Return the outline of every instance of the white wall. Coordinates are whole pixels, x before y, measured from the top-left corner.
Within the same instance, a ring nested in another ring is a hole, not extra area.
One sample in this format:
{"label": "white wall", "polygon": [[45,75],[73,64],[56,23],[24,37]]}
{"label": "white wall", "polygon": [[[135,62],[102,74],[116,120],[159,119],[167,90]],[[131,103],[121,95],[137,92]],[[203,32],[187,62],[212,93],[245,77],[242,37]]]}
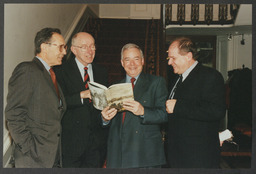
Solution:
{"label": "white wall", "polygon": [[161,9],[160,10],[161,5],[159,4],[100,4],[99,9],[99,17],[102,18],[110,18],[129,19],[160,19],[160,15]]}
{"label": "white wall", "polygon": [[232,40],[227,42],[228,44],[228,58],[227,69],[228,71],[239,68],[242,68],[243,65],[248,68],[252,69],[252,34],[245,34],[244,37],[245,41],[245,45],[241,45],[240,41],[242,40],[242,36],[241,35],[233,36]]}
{"label": "white wall", "polygon": [[[82,10],[84,10],[86,5],[76,4],[5,4],[4,7],[4,93],[3,97],[4,109],[6,105],[6,99],[8,91],[8,82],[12,72],[19,62],[30,60],[34,57],[34,46],[33,42],[35,36],[38,31],[45,27],[55,27],[60,29],[66,41],[67,41],[69,34],[74,27],[72,25],[77,17],[82,13]],[[4,155],[10,144],[10,141],[8,136],[8,132],[4,125],[3,138],[4,145],[3,153]]]}
{"label": "white wall", "polygon": [[216,65],[216,69],[220,71],[226,81],[228,78],[228,71],[235,69],[242,68],[244,64],[244,66],[250,69],[252,69],[252,34],[245,34],[244,37],[245,41],[245,45],[241,45],[242,35],[236,35],[232,37],[232,40],[228,41],[227,36],[227,35],[218,36],[217,38],[217,42]]}
{"label": "white wall", "polygon": [[130,6],[126,4],[100,4],[99,9],[99,14],[100,18],[128,18],[130,13]]}
{"label": "white wall", "polygon": [[227,36],[217,36],[216,53],[216,69],[221,72],[222,76],[223,76],[225,81],[228,79],[227,64],[228,53],[228,49]]}

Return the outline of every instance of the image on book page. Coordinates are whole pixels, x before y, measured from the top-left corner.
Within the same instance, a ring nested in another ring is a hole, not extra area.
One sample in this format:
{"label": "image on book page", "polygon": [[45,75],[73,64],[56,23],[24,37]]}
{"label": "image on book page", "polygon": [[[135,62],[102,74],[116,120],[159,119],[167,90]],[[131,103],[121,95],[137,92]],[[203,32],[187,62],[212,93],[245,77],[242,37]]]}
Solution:
{"label": "image on book page", "polygon": [[134,100],[132,85],[131,83],[124,83],[116,84],[112,85],[108,88],[105,86],[95,82],[90,82],[88,83],[92,98],[93,102],[93,104],[96,109],[103,110],[105,107],[110,106],[110,108],[115,108],[119,111],[120,111],[124,110],[123,105],[123,101],[128,100]]}
{"label": "image on book page", "polygon": [[106,92],[106,97],[108,102],[108,106],[110,106],[110,108],[115,108],[119,111],[118,112],[125,110],[123,107],[123,101],[132,100],[134,100],[133,90],[132,88],[132,84],[130,83],[119,83],[121,84],[116,84],[109,87],[109,88]]}
{"label": "image on book page", "polygon": [[101,110],[103,110],[108,105],[105,92],[108,88],[103,85],[100,84],[95,82],[89,82],[88,84],[90,91],[93,103],[93,105],[96,109]]}

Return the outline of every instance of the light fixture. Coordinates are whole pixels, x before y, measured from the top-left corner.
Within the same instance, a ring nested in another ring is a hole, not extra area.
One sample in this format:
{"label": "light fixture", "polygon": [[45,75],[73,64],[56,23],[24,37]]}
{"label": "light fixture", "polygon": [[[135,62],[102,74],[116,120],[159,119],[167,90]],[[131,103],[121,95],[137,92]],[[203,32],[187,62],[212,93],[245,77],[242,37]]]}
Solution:
{"label": "light fixture", "polygon": [[242,33],[242,40],[240,41],[241,45],[245,45],[244,33],[243,35]]}
{"label": "light fixture", "polygon": [[230,41],[232,40],[232,34],[228,34],[228,39],[227,37],[228,41]]}

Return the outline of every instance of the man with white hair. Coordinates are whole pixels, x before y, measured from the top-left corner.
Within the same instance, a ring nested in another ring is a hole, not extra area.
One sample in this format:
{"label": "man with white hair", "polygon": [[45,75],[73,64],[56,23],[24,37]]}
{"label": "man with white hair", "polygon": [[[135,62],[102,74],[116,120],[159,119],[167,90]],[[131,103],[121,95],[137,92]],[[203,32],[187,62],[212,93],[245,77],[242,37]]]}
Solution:
{"label": "man with white hair", "polygon": [[72,42],[71,51],[74,53],[75,57],[71,57],[60,67],[56,68],[56,76],[63,90],[67,103],[68,108],[62,120],[63,135],[62,140],[62,147],[63,167],[79,168],[96,167],[102,167],[105,160],[106,150],[107,129],[101,128],[100,112],[93,107],[91,100],[91,96],[87,84],[88,81],[94,81],[107,86],[108,82],[108,74],[105,68],[94,63],[93,62],[96,50],[95,41],[91,34],[84,32],[79,32],[72,37]]}

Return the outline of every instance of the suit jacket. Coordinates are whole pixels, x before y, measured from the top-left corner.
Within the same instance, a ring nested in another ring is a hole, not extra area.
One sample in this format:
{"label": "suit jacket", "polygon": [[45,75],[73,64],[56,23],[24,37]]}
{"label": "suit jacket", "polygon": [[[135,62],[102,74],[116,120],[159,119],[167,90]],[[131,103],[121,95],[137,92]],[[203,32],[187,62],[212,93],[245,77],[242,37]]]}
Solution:
{"label": "suit jacket", "polygon": [[59,87],[59,91],[62,105],[59,100],[54,86],[49,73],[38,59],[34,58],[31,62],[23,62],[16,67],[9,81],[9,90],[7,98],[7,105],[5,110],[5,114],[8,125],[8,129],[14,141],[14,149],[15,167],[30,167],[28,168],[37,167],[45,167],[49,168],[53,167],[54,162],[57,154],[60,146],[61,122],[63,114],[66,109],[66,105],[62,91]]}
{"label": "suit jacket", "polygon": [[[78,157],[82,155],[87,151],[90,151],[92,147],[102,148],[106,148],[107,135],[107,131],[102,129],[100,117],[100,111],[96,110],[88,99],[84,99],[82,104],[80,94],[81,91],[85,90],[85,85],[82,78],[74,58],[70,58],[60,67],[56,68],[56,73],[57,79],[61,86],[63,90],[67,104],[68,109],[63,117],[62,124],[63,131],[62,144],[62,151],[64,156],[69,156]],[[108,77],[107,72],[103,67],[96,64],[92,63],[92,67],[93,71],[94,81],[107,86]]]}
{"label": "suit jacket", "polygon": [[221,119],[225,116],[225,96],[224,81],[222,75],[217,71],[211,68],[205,67],[199,64],[197,65],[183,82],[177,89],[173,98],[177,99],[173,114],[169,114],[168,133],[168,160],[171,167],[178,168],[219,168],[220,148],[218,133]]}
{"label": "suit jacket", "polygon": [[[107,168],[132,168],[156,166],[161,165],[165,163],[164,145],[162,141],[162,137],[160,128],[160,124],[167,121],[167,114],[165,108],[165,104],[167,96],[167,92],[165,80],[161,77],[159,77],[147,74],[141,73],[134,87],[134,99],[144,106],[144,118],[137,116],[132,113],[127,111],[126,114],[124,124],[122,124],[122,112],[117,114],[111,121],[110,126],[108,142],[107,159]],[[125,79],[120,82],[125,82]]]}

